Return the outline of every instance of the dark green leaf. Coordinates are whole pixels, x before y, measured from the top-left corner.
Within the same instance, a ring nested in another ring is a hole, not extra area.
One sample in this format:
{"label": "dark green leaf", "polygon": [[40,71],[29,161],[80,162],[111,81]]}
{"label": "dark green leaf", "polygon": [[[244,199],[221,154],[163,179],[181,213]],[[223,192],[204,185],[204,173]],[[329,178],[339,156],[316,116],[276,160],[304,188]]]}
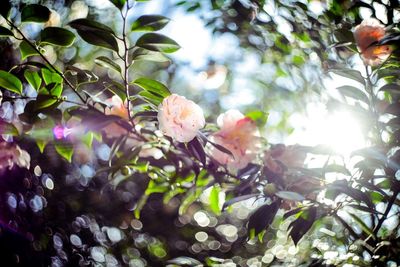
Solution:
{"label": "dark green leaf", "polygon": [[13,32],[10,30],[2,26],[0,26],[0,36],[14,36]]}
{"label": "dark green leaf", "polygon": [[110,34],[106,32],[98,31],[87,31],[77,30],[78,34],[82,37],[81,38],[90,44],[97,46],[100,46],[118,52],[118,44],[115,38]]}
{"label": "dark green leaf", "polygon": [[4,18],[8,18],[8,15],[11,8],[12,7],[10,1],[8,0],[2,0],[1,2],[0,11],[0,15],[4,17]]}
{"label": "dark green leaf", "polygon": [[369,104],[369,100],[366,94],[361,90],[355,87],[351,86],[342,86],[337,88],[337,90],[342,94],[347,97],[350,97],[354,99],[359,100],[367,104]]}
{"label": "dark green leaf", "polygon": [[4,88],[10,91],[18,94],[22,94],[22,84],[20,80],[15,76],[12,74],[2,70],[0,70],[0,87]]}
{"label": "dark green leaf", "polygon": [[144,16],[140,16],[137,20],[132,23],[131,27],[131,31],[156,31],[161,29],[171,20],[168,18],[163,16],[157,15],[142,15]]}
{"label": "dark green leaf", "polygon": [[25,70],[24,75],[24,76],[26,80],[35,90],[39,90],[42,82],[42,79],[38,73],[38,72],[31,71],[29,70]]}
{"label": "dark green leaf", "polygon": [[112,60],[104,56],[100,56],[102,57],[99,57],[94,60],[96,64],[97,64],[104,67],[109,68],[116,71],[116,72],[121,73],[121,69],[119,65]]}
{"label": "dark green leaf", "polygon": [[68,23],[68,25],[77,30],[80,30],[85,32],[88,31],[96,31],[107,32],[111,34],[114,34],[114,31],[109,27],[103,24],[92,20],[86,19],[76,19],[78,20],[74,20]]}
{"label": "dark green leaf", "polygon": [[314,207],[309,207],[311,208],[304,209],[300,214],[298,218],[290,224],[288,228],[289,232],[289,234],[291,237],[295,245],[297,245],[300,240],[308,231],[312,226],[316,219],[317,211],[318,210]]}
{"label": "dark green leaf", "polygon": [[35,103],[35,110],[39,110],[50,107],[59,102],[59,99],[62,93],[62,84],[59,84],[53,83],[45,87],[47,88],[42,88],[39,92],[37,99]]}
{"label": "dark green leaf", "polygon": [[163,35],[154,33],[147,33],[140,37],[137,41],[136,46],[147,49],[153,51],[157,51],[165,53],[171,53],[176,51],[180,49],[180,46],[173,40]]}
{"label": "dark green leaf", "polygon": [[249,238],[251,239],[255,236],[256,236],[264,230],[266,230],[271,224],[279,208],[279,204],[277,202],[273,202],[273,203],[269,205],[267,204],[263,205],[260,207],[254,212],[253,212],[249,218],[248,226],[247,226],[249,234]]}
{"label": "dark green leaf", "polygon": [[126,0],[110,0],[110,2],[112,2],[117,8],[122,9],[124,6],[126,2]]}
{"label": "dark green leaf", "polygon": [[20,49],[21,56],[21,60],[23,60],[30,56],[39,55],[39,53],[33,48],[32,47],[28,42],[24,40],[24,41],[21,42],[19,47]]}
{"label": "dark green leaf", "polygon": [[78,34],[80,35],[82,39],[89,43],[93,45],[100,46],[118,52],[119,48],[118,49],[118,44],[114,36],[114,33],[112,29],[105,25],[91,20],[85,19],[79,19],[73,21],[69,23],[70,26],[77,30]]}
{"label": "dark green leaf", "polygon": [[24,22],[46,22],[49,20],[50,16],[50,10],[46,7],[41,5],[35,4],[25,6],[22,10],[21,15],[21,21]]}
{"label": "dark green leaf", "polygon": [[62,28],[56,27],[46,27],[41,33],[41,43],[67,47],[72,45],[75,39],[75,35],[70,31]]}

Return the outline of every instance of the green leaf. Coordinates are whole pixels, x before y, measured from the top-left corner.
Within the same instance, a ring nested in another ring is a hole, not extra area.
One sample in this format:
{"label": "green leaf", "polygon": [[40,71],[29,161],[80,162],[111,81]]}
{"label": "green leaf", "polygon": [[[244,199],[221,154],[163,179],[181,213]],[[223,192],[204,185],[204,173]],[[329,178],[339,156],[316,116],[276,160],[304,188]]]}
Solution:
{"label": "green leaf", "polygon": [[32,87],[33,88],[38,91],[40,88],[42,81],[42,79],[38,73],[33,71],[27,70],[25,70],[24,75],[24,76],[26,80]]}
{"label": "green leaf", "polygon": [[72,28],[76,29],[81,38],[87,42],[93,45],[100,46],[118,52],[119,48],[118,49],[118,44],[114,36],[115,35],[112,29],[105,25],[98,22],[86,19],[78,19],[68,23]]}
{"label": "green leaf", "polygon": [[163,98],[168,96],[171,94],[169,90],[166,86],[159,82],[154,80],[142,77],[135,80],[133,83],[134,84],[139,86],[145,90],[153,94],[161,96]]}
{"label": "green leaf", "polygon": [[49,20],[51,11],[46,7],[41,5],[35,4],[25,6],[22,10],[21,15],[21,21],[24,22],[46,22]]}
{"label": "green leaf", "polygon": [[1,2],[0,15],[4,17],[4,18],[8,18],[8,15],[11,8],[12,7],[10,1],[8,0],[2,0]]}
{"label": "green leaf", "polygon": [[0,70],[0,87],[2,87],[10,91],[18,94],[22,94],[22,84],[20,80],[15,76],[14,75],[2,70]]}
{"label": "green leaf", "polygon": [[78,34],[82,37],[81,38],[90,44],[97,46],[103,47],[118,52],[118,44],[115,39],[114,36],[106,32],[98,31],[87,31],[77,30]]}
{"label": "green leaf", "polygon": [[13,32],[10,30],[2,26],[0,26],[0,37],[3,36],[14,36]]}
{"label": "green leaf", "polygon": [[104,56],[100,56],[102,57],[99,57],[94,60],[96,64],[97,64],[104,67],[111,69],[119,73],[121,73],[121,69],[119,65],[110,59]]}
{"label": "green leaf", "polygon": [[166,25],[167,25],[170,20],[169,18],[163,16],[157,15],[142,15],[144,16],[140,16],[137,20],[132,23],[131,27],[131,31],[156,31],[162,29]]}
{"label": "green leaf", "polygon": [[161,53],[160,52],[156,52],[145,49],[139,47],[135,47],[133,50],[132,55],[132,60],[137,61],[142,61],[140,60],[147,61],[159,62],[163,63],[166,62],[170,62],[170,59],[165,56]]}
{"label": "green leaf", "polygon": [[36,140],[36,144],[38,147],[40,152],[43,153],[45,148],[47,144],[48,143],[42,140]]}
{"label": "green leaf", "polygon": [[19,47],[20,49],[21,56],[21,60],[23,60],[30,56],[39,55],[39,53],[33,48],[32,47],[28,42],[24,40],[24,41],[21,42]]}
{"label": "green leaf", "polygon": [[50,44],[60,46],[67,47],[72,45],[75,39],[75,35],[70,31],[62,28],[56,27],[48,27],[41,31],[41,43],[48,44]]}
{"label": "green leaf", "polygon": [[340,76],[354,80],[364,85],[365,85],[365,80],[364,78],[359,71],[351,69],[333,69],[329,70],[329,71],[334,73]]}
{"label": "green leaf", "polygon": [[219,185],[214,185],[210,193],[209,199],[210,205],[211,210],[217,215],[220,215],[221,211],[219,203],[219,197],[220,189]]}
{"label": "green leaf", "polygon": [[96,31],[107,32],[114,35],[114,31],[109,27],[103,24],[92,20],[86,19],[76,19],[78,20],[74,20],[68,23],[68,25],[77,30],[86,31]]}
{"label": "green leaf", "polygon": [[93,132],[89,132],[91,131],[87,132],[86,134],[82,136],[81,140],[88,148],[92,148],[92,145],[94,136]]}
{"label": "green leaf", "polygon": [[73,153],[73,148],[72,144],[71,144],[64,142],[59,141],[55,143],[55,148],[58,154],[69,162],[71,162]]}
{"label": "green leaf", "polygon": [[279,191],[275,193],[275,195],[281,198],[294,201],[301,201],[305,200],[305,197],[296,192],[286,191]]}
{"label": "green leaf", "polygon": [[266,124],[268,117],[269,114],[265,112],[259,110],[256,110],[246,113],[246,117],[248,117],[255,121],[259,127],[263,127]]}
{"label": "green leaf", "polygon": [[342,86],[337,88],[337,90],[342,94],[347,97],[350,97],[354,99],[359,100],[367,104],[369,104],[369,100],[367,95],[361,90],[355,87],[351,86]]}
{"label": "green leaf", "polygon": [[163,35],[154,33],[147,33],[142,36],[137,40],[136,45],[137,46],[153,51],[157,51],[165,53],[172,53],[180,49],[180,46],[173,40]]}
{"label": "green leaf", "polygon": [[156,106],[158,106],[163,100],[164,99],[160,96],[147,91],[142,91],[137,94],[142,97],[145,101]]}
{"label": "green leaf", "polygon": [[126,2],[126,0],[110,0],[110,2],[114,4],[117,8],[122,9],[124,6]]}
{"label": "green leaf", "polygon": [[62,83],[63,79],[62,78],[59,74],[50,70],[46,68],[44,68],[41,70],[42,76],[47,86],[48,85],[52,83]]}
{"label": "green leaf", "polygon": [[59,99],[62,93],[62,84],[51,83],[51,84],[40,90],[37,99],[35,103],[35,110],[39,110],[42,109],[47,108],[59,102]]}

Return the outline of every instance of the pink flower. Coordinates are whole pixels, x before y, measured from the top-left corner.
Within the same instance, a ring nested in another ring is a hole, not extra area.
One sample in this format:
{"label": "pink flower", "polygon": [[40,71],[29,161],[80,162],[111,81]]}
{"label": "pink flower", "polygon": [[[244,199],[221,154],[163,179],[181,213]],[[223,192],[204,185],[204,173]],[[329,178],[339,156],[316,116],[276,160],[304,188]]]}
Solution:
{"label": "pink flower", "polygon": [[160,129],[164,135],[171,137],[179,142],[190,142],[197,134],[198,130],[205,126],[205,120],[202,109],[198,105],[182,96],[172,94],[164,99],[158,108],[158,120]]}
{"label": "pink flower", "polygon": [[378,20],[371,18],[362,21],[362,23],[355,28],[354,33],[354,37],[359,50],[361,52],[361,56],[363,60],[366,65],[376,66],[384,62],[390,55],[392,51],[391,47],[388,45],[376,45],[373,43],[380,41],[386,34],[384,25],[381,24]]}
{"label": "pink flower", "polygon": [[256,158],[257,153],[261,146],[258,128],[253,120],[245,116],[237,110],[230,110],[218,116],[217,123],[221,130],[212,135],[212,140],[232,152],[233,157],[230,155],[221,151],[216,148],[212,148],[211,152],[214,159],[218,161],[221,164],[226,165],[230,169],[240,169],[246,166],[250,162]]}
{"label": "pink flower", "polygon": [[[129,120],[128,110],[126,105],[126,101],[125,100],[125,104],[120,97],[116,95],[112,96],[114,97],[108,99],[105,101],[110,107],[111,108],[106,109],[105,114],[108,115],[113,115],[121,117],[122,119]],[[116,123],[112,123],[108,125],[103,129],[107,137],[110,138],[120,137],[121,135],[125,135],[127,134],[127,130]]]}
{"label": "pink flower", "polygon": [[23,150],[17,145],[10,144],[6,142],[0,142],[0,171],[2,171],[7,168],[9,169],[13,168],[14,164],[19,165],[17,166],[25,168],[29,169],[30,165],[30,155],[24,150]]}

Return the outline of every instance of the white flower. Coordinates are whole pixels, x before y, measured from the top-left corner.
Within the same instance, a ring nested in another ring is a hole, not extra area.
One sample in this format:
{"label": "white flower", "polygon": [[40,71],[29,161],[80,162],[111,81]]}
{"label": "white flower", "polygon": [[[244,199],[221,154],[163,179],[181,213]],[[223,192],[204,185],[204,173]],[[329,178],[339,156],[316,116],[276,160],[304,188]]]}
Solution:
{"label": "white flower", "polygon": [[202,109],[198,105],[182,96],[172,94],[164,99],[158,110],[158,115],[159,127],[163,134],[172,138],[179,142],[190,142],[197,134],[198,130],[205,126],[205,120]]}

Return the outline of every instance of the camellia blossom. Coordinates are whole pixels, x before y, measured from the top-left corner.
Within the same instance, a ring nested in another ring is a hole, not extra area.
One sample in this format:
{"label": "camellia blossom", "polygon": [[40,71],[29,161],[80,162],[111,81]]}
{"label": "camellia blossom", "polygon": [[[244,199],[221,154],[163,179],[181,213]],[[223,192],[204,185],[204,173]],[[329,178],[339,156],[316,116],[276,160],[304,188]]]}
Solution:
{"label": "camellia blossom", "polygon": [[373,18],[369,18],[362,21],[362,23],[357,26],[354,31],[354,37],[358,48],[361,53],[361,57],[366,65],[375,66],[380,64],[384,62],[390,55],[392,51],[391,47],[388,45],[376,45],[373,43],[380,41],[384,37],[386,33],[385,28],[378,20]]}
{"label": "camellia blossom", "polygon": [[230,110],[218,116],[217,123],[220,128],[220,130],[212,135],[212,140],[217,144],[222,146],[230,151],[233,155],[233,156],[223,152],[218,149],[213,147],[211,150],[212,157],[221,164],[225,165],[230,169],[240,169],[248,165],[251,161],[255,159],[261,145],[260,135],[257,127],[255,121],[245,116],[238,110]]}
{"label": "camellia blossom", "polygon": [[13,168],[14,164],[18,165],[20,167],[29,169],[30,165],[30,156],[26,151],[21,149],[18,145],[14,145],[6,142],[0,142],[0,171],[2,171],[6,169],[6,168],[11,169]]}
{"label": "camellia blossom", "polygon": [[[122,119],[129,120],[129,116],[128,111],[125,100],[125,104],[120,97],[116,95],[112,96],[114,97],[107,99],[105,102],[111,107],[107,109],[106,108],[105,114],[108,115],[113,115],[121,117]],[[108,125],[103,129],[107,137],[110,138],[120,137],[121,135],[125,135],[127,134],[127,130],[116,123],[111,123]]]}
{"label": "camellia blossom", "polygon": [[171,137],[179,142],[190,142],[197,134],[198,130],[205,126],[205,120],[202,109],[198,105],[182,96],[172,94],[164,99],[158,108],[158,116],[159,128],[164,135]]}

